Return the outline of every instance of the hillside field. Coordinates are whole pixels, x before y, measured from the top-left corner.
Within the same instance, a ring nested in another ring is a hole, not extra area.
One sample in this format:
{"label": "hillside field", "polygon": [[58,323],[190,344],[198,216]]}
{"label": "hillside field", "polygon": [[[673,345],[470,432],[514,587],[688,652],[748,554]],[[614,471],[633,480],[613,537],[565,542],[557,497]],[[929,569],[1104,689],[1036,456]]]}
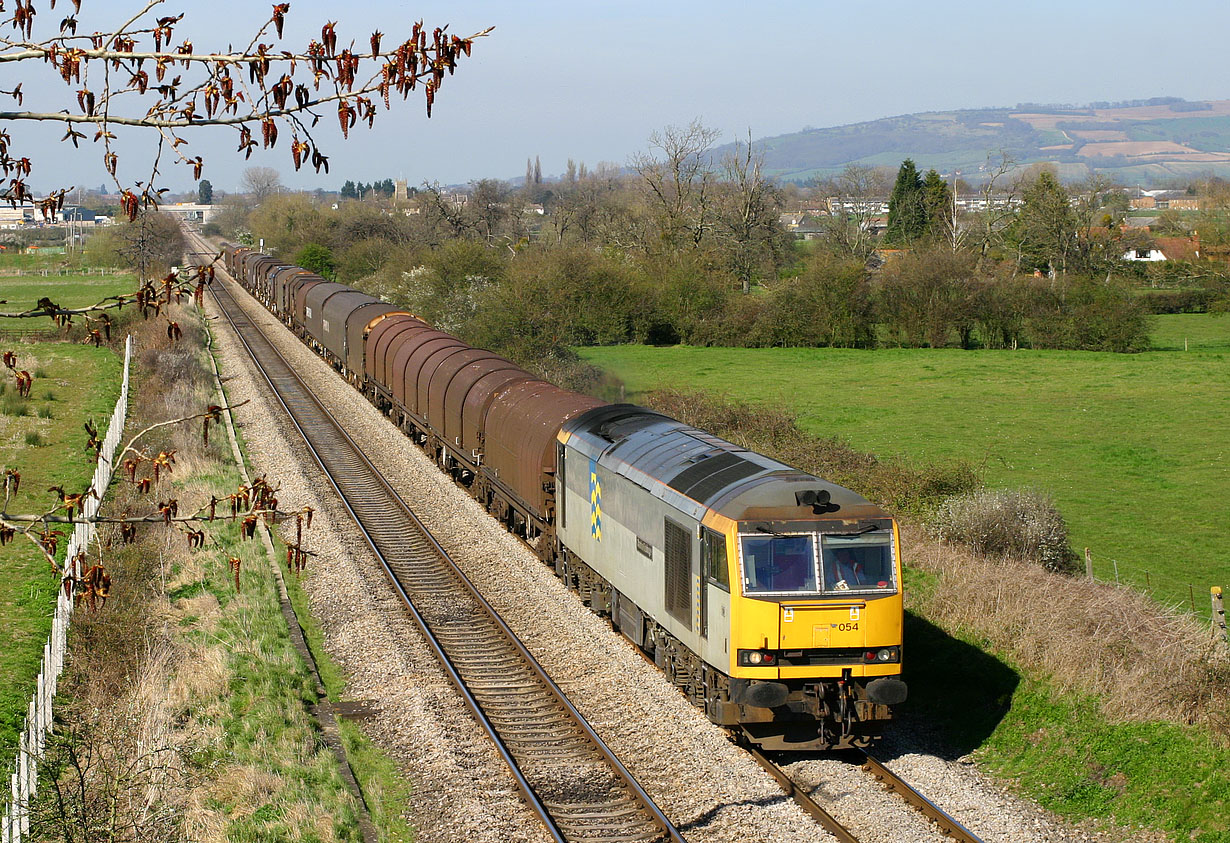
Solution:
{"label": "hillside field", "polygon": [[1208,612],[1208,586],[1230,586],[1226,573],[1230,555],[1223,533],[1230,496],[1230,318],[1199,314],[1156,317],[1153,351],[1134,355],[1063,351],[982,351],[911,349],[854,350],[817,348],[760,349],[621,346],[581,349],[582,357],[625,382],[628,401],[655,387],[691,388],[786,406],[797,414],[801,427],[817,435],[837,435],[861,450],[925,461],[963,459],[975,464],[990,487],[1032,487],[1052,494],[1067,519],[1074,549],[1091,548],[1097,577],[1122,580],[1153,588],[1160,600],[1187,603],[1191,585],[1198,611]]}

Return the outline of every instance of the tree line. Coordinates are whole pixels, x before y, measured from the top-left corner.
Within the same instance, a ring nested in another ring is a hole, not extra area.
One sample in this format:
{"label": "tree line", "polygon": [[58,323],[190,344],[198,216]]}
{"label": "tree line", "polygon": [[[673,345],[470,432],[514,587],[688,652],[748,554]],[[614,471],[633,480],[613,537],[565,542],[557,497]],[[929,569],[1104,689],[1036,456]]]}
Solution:
{"label": "tree line", "polygon": [[[469,341],[538,365],[568,365],[571,346],[635,342],[738,346],[808,345],[845,347],[1056,348],[1127,352],[1146,349],[1150,298],[1139,294],[1146,270],[1126,265],[1121,256],[1141,236],[1119,225],[1127,206],[1123,192],[1102,178],[1065,186],[1047,167],[1017,172],[1006,159],[988,170],[979,211],[959,213],[953,197],[958,186],[905,160],[891,181],[885,173],[850,167],[840,177],[806,187],[778,184],[766,176],[751,143],[736,142],[723,157],[712,154],[716,133],[697,123],[663,130],[626,167],[573,165],[562,179],[542,179],[540,164],[527,162],[527,181],[520,188],[495,179],[478,180],[461,192],[426,183],[400,208],[379,201],[343,202],[336,210],[300,193],[272,195],[244,217],[231,217],[229,233],[263,239],[267,250],[399,304]],[[819,217],[815,240],[797,241],[781,222],[783,208],[823,200],[836,210]],[[1204,306],[1226,299],[1224,275],[1207,266],[1177,282],[1201,287]],[[883,232],[868,199],[893,183]]]}

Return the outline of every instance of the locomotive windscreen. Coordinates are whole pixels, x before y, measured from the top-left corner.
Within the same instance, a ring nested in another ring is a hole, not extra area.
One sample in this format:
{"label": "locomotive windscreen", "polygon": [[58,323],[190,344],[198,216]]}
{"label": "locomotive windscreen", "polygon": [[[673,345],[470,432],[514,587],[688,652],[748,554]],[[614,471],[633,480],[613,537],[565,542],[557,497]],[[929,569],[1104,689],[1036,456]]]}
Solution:
{"label": "locomotive windscreen", "polygon": [[[896,587],[893,564],[891,533],[844,536],[810,534],[792,535],[741,535],[741,557],[743,594],[813,594],[856,591],[893,592]],[[822,562],[818,570],[816,563],[818,557]]]}
{"label": "locomotive windscreen", "polygon": [[825,591],[879,591],[895,589],[891,535],[885,532],[873,534],[869,533],[856,536],[823,535],[821,539]]}
{"label": "locomotive windscreen", "polygon": [[743,585],[744,594],[816,592],[817,575],[815,561],[814,535],[778,536],[743,536],[742,541]]}

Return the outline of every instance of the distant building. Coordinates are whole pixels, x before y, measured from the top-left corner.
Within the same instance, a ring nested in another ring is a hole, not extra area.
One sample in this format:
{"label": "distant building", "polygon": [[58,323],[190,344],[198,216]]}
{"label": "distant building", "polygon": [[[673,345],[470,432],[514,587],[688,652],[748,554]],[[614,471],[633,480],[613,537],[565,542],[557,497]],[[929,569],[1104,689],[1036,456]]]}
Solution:
{"label": "distant building", "polygon": [[1201,257],[1200,244],[1196,238],[1172,237],[1170,238],[1157,238],[1153,245],[1129,250],[1122,256],[1124,260],[1136,262],[1156,262],[1180,260],[1185,261],[1196,260]]}
{"label": "distant building", "polygon": [[68,222],[77,222],[97,224],[97,213],[92,210],[80,207],[65,207],[58,215],[61,221]]}
{"label": "distant building", "polygon": [[214,204],[207,205],[195,203],[174,203],[157,206],[159,211],[188,220],[197,221],[204,223],[208,222],[221,211],[222,206]]}
{"label": "distant building", "polygon": [[19,227],[34,220],[35,210],[31,204],[20,204],[15,207],[0,203],[0,228],[10,229]]}

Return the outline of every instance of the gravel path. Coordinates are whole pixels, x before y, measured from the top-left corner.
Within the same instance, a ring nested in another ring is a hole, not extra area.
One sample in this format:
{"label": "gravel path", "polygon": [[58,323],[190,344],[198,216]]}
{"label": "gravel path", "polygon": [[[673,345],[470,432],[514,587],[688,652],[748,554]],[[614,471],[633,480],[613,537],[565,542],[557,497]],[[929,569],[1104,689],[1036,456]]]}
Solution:
{"label": "gravel path", "polygon": [[[344,408],[353,437],[671,819],[694,842],[824,840],[832,838],[783,795],[772,779],[689,703],[608,624],[586,609],[535,557],[434,466],[404,435],[287,331],[272,334],[275,344],[311,383],[326,406]],[[272,409],[266,384],[255,381],[251,362],[222,319],[217,321],[217,344],[232,403],[253,399],[237,411],[251,461],[280,485],[279,498],[318,510],[308,541],[317,555],[304,583],[330,652],[347,674],[347,698],[369,700],[378,714],[363,725],[368,734],[400,764],[416,788],[406,814],[422,841],[535,841],[549,838],[519,800],[510,776],[477,728],[391,592],[345,511],[325,493],[327,482],[280,409]],[[968,764],[944,761],[899,734],[881,753],[905,778],[988,841],[1125,840],[1125,835],[1096,836],[1059,824],[1033,804],[1016,799],[985,780]],[[802,781],[815,784],[824,804],[864,840],[903,843],[944,839],[916,814],[846,761],[806,760],[790,767]],[[280,323],[248,298],[242,302],[262,328]]]}

